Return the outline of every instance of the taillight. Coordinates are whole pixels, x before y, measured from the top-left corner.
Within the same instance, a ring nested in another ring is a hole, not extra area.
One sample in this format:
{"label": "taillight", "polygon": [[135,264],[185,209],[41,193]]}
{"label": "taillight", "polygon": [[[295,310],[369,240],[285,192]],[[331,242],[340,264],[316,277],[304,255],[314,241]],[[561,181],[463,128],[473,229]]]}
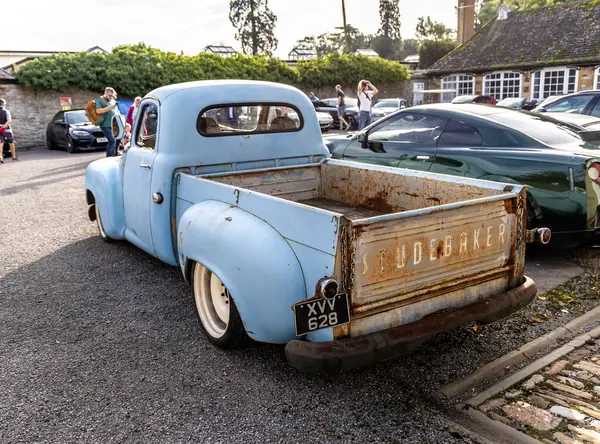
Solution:
{"label": "taillight", "polygon": [[600,185],[600,163],[598,162],[594,162],[589,165],[588,170],[588,175],[593,182],[599,185]]}

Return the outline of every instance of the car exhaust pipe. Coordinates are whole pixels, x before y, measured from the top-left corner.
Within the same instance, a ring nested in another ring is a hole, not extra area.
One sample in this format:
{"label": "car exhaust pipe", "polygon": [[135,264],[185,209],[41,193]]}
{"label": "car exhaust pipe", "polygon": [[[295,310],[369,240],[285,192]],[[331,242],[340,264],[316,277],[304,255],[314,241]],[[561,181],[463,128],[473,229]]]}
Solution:
{"label": "car exhaust pipe", "polygon": [[551,230],[548,228],[542,227],[544,228],[539,228],[527,231],[527,243],[532,243],[537,242],[543,245],[547,245],[551,239]]}

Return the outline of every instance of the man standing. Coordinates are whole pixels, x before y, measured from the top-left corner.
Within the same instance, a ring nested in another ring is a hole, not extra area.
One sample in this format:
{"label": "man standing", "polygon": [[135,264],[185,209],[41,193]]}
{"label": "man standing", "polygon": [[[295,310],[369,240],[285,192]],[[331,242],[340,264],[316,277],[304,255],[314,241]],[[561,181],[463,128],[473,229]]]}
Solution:
{"label": "man standing", "polygon": [[372,99],[374,95],[378,92],[377,88],[368,80],[361,80],[358,85],[357,92],[359,103],[359,125],[358,130],[360,131],[371,123],[371,113]]}
{"label": "man standing", "polygon": [[12,132],[11,125],[12,121],[10,112],[6,109],[6,102],[4,99],[0,99],[0,163],[3,163],[3,147],[5,140],[9,145],[13,162],[19,159],[16,155],[16,148],[14,142],[14,138]]}
{"label": "man standing", "polygon": [[312,103],[315,108],[317,107],[319,100],[319,98],[312,92],[311,91],[309,95]]}
{"label": "man standing", "polygon": [[337,111],[338,117],[340,124],[340,130],[344,131],[343,125],[346,125],[346,130],[348,130],[350,125],[343,117],[345,113],[345,95],[339,84],[335,86],[337,94]]}
{"label": "man standing", "polygon": [[113,136],[112,127],[112,119],[117,113],[116,91],[110,87],[105,87],[104,95],[98,98],[95,103],[96,111],[101,117],[97,124],[100,128],[108,141],[106,157],[113,157],[117,155],[117,142]]}

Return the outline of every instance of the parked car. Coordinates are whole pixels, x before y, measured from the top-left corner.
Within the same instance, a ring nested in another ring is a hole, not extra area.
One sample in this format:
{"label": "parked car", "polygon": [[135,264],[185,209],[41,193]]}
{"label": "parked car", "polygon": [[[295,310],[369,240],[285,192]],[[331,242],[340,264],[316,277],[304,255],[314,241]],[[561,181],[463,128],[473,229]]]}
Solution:
{"label": "parked car", "polygon": [[[263,342],[285,344],[289,364],[305,371],[339,371],[390,358],[406,352],[433,335],[472,321],[494,322],[521,308],[535,298],[536,284],[524,275],[526,237],[521,211],[525,209],[525,187],[331,159],[321,135],[312,103],[299,89],[272,83],[228,80],[196,82],[162,87],[150,92],[141,102],[131,145],[118,160],[103,157],[86,168],[85,185],[88,213],[103,240],[125,239],[168,264],[179,267],[192,290],[201,327],[210,343],[225,349],[237,348],[249,338]],[[256,119],[221,124],[211,117],[212,112],[227,108],[229,103],[242,103]],[[271,111],[280,104],[295,110],[303,124]]]}
{"label": "parked car", "polygon": [[550,118],[572,126],[575,131],[579,132],[600,131],[600,117],[581,114],[558,112],[545,114],[545,118]]}
{"label": "parked car", "polygon": [[495,105],[497,100],[492,96],[480,95],[460,95],[451,100],[451,104],[477,103]]}
{"label": "parked car", "polygon": [[[333,119],[330,114],[322,112],[316,112],[317,117],[322,132],[328,132],[333,126]],[[287,116],[298,122],[299,122],[299,117],[296,111],[291,111],[287,113]]]}
{"label": "parked car", "polygon": [[407,108],[409,105],[407,100],[399,98],[387,98],[385,99],[380,99],[373,105],[371,114],[373,122],[378,120],[398,110]]}
{"label": "parked car", "polygon": [[496,103],[497,106],[527,110],[529,111],[533,109],[537,106],[537,100],[529,100],[524,97],[516,97],[512,98],[507,98],[503,99]]}
{"label": "parked car", "polygon": [[[320,112],[325,112],[331,115],[333,119],[333,128],[338,129],[340,128],[340,124],[337,111],[337,98],[330,98],[324,99],[316,103],[315,109]],[[358,129],[358,103],[357,99],[345,96],[345,102],[346,106],[345,109],[344,118],[350,125],[350,129]]]}
{"label": "parked car", "polygon": [[567,246],[587,241],[600,231],[600,147],[585,141],[580,133],[544,115],[518,110],[493,106],[465,104],[459,107],[445,104],[419,106],[400,111],[371,125],[352,137],[330,137],[325,142],[335,158],[352,160],[390,166],[524,185],[528,186],[527,228],[549,227],[553,234],[553,245]]}
{"label": "parked car", "polygon": [[532,111],[537,112],[546,112],[550,113],[559,112],[590,115],[600,117],[600,90],[589,90],[560,96],[539,105]]}
{"label": "parked car", "polygon": [[70,153],[100,149],[106,149],[108,142],[104,135],[99,127],[90,123],[83,109],[63,111],[57,112],[48,124],[46,131],[46,139],[48,150],[61,149],[65,149]]}

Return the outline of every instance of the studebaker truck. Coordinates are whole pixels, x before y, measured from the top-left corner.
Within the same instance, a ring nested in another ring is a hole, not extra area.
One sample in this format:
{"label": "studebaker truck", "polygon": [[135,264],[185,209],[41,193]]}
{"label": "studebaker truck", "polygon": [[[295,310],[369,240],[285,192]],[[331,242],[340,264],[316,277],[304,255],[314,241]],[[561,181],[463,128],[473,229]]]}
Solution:
{"label": "studebaker truck", "polygon": [[202,329],[211,343],[224,348],[238,347],[249,338],[263,342],[284,344],[289,363],[302,371],[339,371],[403,354],[433,335],[472,321],[493,322],[528,304],[536,295],[535,283],[524,275],[525,247],[529,235],[525,227],[526,187],[331,159],[323,141],[314,108],[308,98],[296,88],[273,83],[228,80],[195,82],[168,86],[154,90],[142,100],[134,126],[131,147],[119,157],[96,160],[87,167],[85,180],[90,220],[95,221],[104,240],[126,240],[168,264],[179,267],[191,287]]}

